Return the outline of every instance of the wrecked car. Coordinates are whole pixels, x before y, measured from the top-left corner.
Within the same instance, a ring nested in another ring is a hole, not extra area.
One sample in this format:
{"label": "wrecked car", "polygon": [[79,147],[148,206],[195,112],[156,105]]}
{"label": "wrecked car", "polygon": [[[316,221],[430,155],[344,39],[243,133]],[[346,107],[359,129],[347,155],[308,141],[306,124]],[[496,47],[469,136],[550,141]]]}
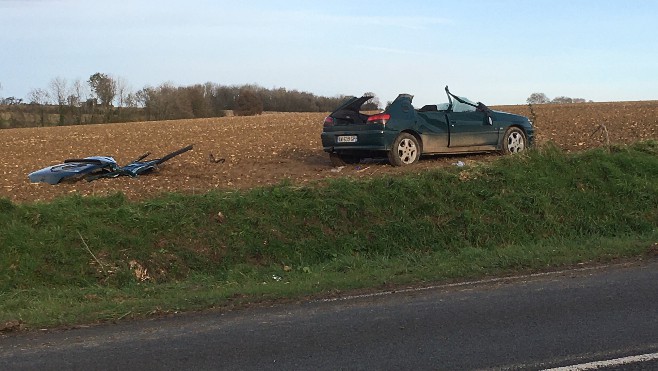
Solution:
{"label": "wrecked car", "polygon": [[76,181],[82,179],[89,181],[104,178],[112,178],[120,176],[127,176],[134,177],[154,171],[163,163],[175,157],[192,149],[194,145],[188,145],[165,156],[151,160],[144,161],[150,154],[150,152],[145,153],[125,166],[120,166],[112,157],[106,156],[93,156],[77,159],[70,159],[64,160],[64,163],[50,166],[33,172],[27,175],[31,183],[36,183],[41,182],[54,185],[64,181]]}
{"label": "wrecked car", "polygon": [[504,112],[492,110],[481,102],[475,103],[466,98],[452,94],[446,85],[445,90],[449,102],[436,105],[427,105],[419,109],[414,108],[412,104],[413,95],[400,94],[383,112],[369,115],[360,111],[362,106],[372,97],[367,95],[359,98],[351,97],[325,118],[321,138],[324,152],[328,152],[333,166],[340,166],[350,163],[356,163],[367,157],[388,157],[389,162],[395,166],[411,165],[418,161],[421,155],[430,154],[451,154],[496,151],[506,154],[522,152],[534,143],[534,130],[532,122],[526,117]]}

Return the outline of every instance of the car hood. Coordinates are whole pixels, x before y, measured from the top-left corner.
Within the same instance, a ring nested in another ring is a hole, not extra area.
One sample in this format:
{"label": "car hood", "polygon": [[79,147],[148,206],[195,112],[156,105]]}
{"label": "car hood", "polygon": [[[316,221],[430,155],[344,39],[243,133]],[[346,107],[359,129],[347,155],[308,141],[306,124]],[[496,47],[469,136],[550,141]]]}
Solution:
{"label": "car hood", "polygon": [[105,168],[113,170],[118,166],[116,162],[112,157],[104,156],[93,156],[78,160],[67,160],[62,164],[53,165],[33,172],[27,175],[31,183],[43,182],[54,185],[67,178],[72,178],[85,175]]}

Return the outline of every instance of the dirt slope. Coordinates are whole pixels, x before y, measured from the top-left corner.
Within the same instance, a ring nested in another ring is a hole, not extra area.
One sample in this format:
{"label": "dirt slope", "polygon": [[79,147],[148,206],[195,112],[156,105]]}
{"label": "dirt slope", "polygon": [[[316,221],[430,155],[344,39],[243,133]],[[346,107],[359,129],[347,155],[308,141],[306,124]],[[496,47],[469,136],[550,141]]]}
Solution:
{"label": "dirt slope", "polygon": [[[121,191],[132,199],[143,199],[168,191],[199,193],[211,189],[240,189],[276,183],[288,178],[294,185],[330,177],[367,177],[393,173],[418,172],[438,166],[447,166],[459,160],[467,162],[491,160],[497,155],[441,156],[423,159],[417,166],[396,169],[385,163],[362,164],[347,167],[338,172],[333,171],[326,154],[322,151],[319,137],[325,113],[282,113],[257,116],[98,125],[0,130],[0,196],[19,202],[46,200],[72,193],[103,195]],[[538,144],[551,140],[566,150],[580,150],[600,145],[605,142],[602,129],[592,135],[600,124],[606,125],[610,143],[628,143],[643,139],[658,139],[658,101],[535,106]],[[125,177],[54,185],[29,183],[27,173],[61,162],[65,159],[101,155],[113,156],[119,164],[125,164],[149,150],[153,157],[159,157],[189,144],[194,144],[194,149],[166,163],[158,172],[136,178]],[[506,106],[494,108],[530,116],[528,106]],[[224,158],[226,162],[211,162],[210,153],[217,159]]]}

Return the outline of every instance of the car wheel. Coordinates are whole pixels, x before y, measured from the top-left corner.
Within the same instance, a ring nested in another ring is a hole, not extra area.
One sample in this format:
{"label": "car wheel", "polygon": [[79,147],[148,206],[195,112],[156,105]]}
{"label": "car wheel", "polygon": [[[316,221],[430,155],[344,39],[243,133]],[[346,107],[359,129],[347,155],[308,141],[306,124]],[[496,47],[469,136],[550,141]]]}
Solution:
{"label": "car wheel", "polygon": [[410,165],[418,161],[420,154],[420,146],[418,140],[412,135],[408,133],[402,133],[394,140],[392,149],[388,152],[388,158],[391,165],[396,166]]}
{"label": "car wheel", "polygon": [[360,162],[361,159],[357,156],[353,155],[347,155],[336,153],[330,153],[329,155],[332,166],[336,167],[340,166],[344,166],[348,164],[354,164]]}
{"label": "car wheel", "polygon": [[520,128],[516,127],[509,127],[505,133],[503,139],[502,146],[502,150],[501,150],[503,154],[512,154],[521,152],[525,150],[527,141],[525,134]]}

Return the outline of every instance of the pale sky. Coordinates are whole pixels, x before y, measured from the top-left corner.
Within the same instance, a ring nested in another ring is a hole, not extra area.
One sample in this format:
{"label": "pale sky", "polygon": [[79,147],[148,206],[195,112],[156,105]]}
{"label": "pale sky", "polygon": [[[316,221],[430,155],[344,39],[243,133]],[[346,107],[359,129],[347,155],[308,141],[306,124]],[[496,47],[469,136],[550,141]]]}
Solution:
{"label": "pale sky", "polygon": [[384,104],[401,93],[414,94],[414,106],[446,101],[443,87],[448,84],[452,92],[488,104],[523,104],[532,92],[543,92],[550,98],[561,96],[599,101],[658,100],[658,0],[456,0],[358,1],[156,0],[0,0],[0,97],[26,98],[31,89],[46,89],[54,78],[85,81],[97,71],[126,81],[133,91],[167,82],[180,86],[209,82],[225,85],[257,84],[267,88],[284,87],[326,96],[359,95],[367,91],[375,92]]}

